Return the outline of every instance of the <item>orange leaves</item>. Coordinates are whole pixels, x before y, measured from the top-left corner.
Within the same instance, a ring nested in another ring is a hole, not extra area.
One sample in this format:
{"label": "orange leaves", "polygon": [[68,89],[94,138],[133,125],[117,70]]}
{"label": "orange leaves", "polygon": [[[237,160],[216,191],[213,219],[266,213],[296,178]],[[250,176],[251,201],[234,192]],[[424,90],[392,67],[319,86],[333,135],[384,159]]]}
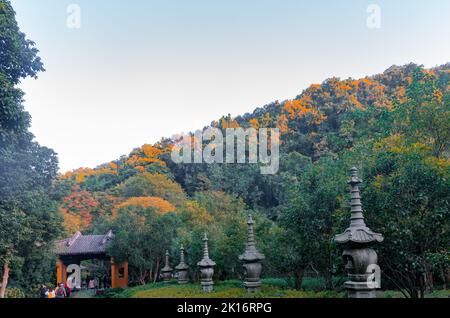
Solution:
{"label": "orange leaves", "polygon": [[146,144],[141,147],[133,150],[126,162],[127,164],[132,166],[136,168],[140,171],[145,171],[142,168],[150,164],[154,164],[155,163],[165,167],[166,163],[159,159],[159,156],[164,152],[160,149],[147,144]]}
{"label": "orange leaves", "polygon": [[73,180],[78,184],[84,183],[87,177],[107,175],[117,175],[121,169],[127,169],[127,165],[134,168],[140,172],[146,172],[146,167],[153,164],[157,164],[161,166],[166,166],[166,163],[160,159],[160,156],[166,152],[170,151],[170,146],[165,149],[146,144],[141,147],[133,150],[125,161],[117,161],[101,165],[94,169],[88,168],[80,168],[67,172],[61,176],[61,180]]}
{"label": "orange leaves", "polygon": [[[318,125],[319,124],[326,119],[326,116],[321,113],[317,106],[314,105],[312,98],[308,95],[304,95],[301,99],[297,100],[287,101],[284,106],[284,110],[287,114],[291,120],[298,118],[303,118],[310,114],[309,120],[310,124],[314,124]],[[278,123],[282,129],[279,129],[282,131],[286,129],[286,125],[282,123],[283,119],[282,117],[278,119]]]}
{"label": "orange leaves", "polygon": [[[154,208],[155,212],[161,215],[172,212],[175,212],[176,208],[169,202],[161,198],[157,197],[132,197],[121,203],[116,206],[115,210],[128,207],[133,207],[150,208]],[[113,215],[114,217],[118,211],[113,211]]]}
{"label": "orange leaves", "polygon": [[62,214],[64,219],[63,223],[64,227],[69,235],[72,235],[78,231],[80,231],[84,230],[82,223],[83,223],[80,215],[74,214],[69,212],[65,209],[60,209],[60,213]]}
{"label": "orange leaves", "polygon": [[142,173],[144,173],[146,171],[145,168],[146,167],[141,166],[137,166],[136,169],[137,170]]}
{"label": "orange leaves", "polygon": [[284,110],[288,113],[290,119],[295,119],[293,118],[299,117],[299,118],[303,117],[307,114],[312,112],[312,100],[310,96],[305,95],[299,100],[295,100],[287,101],[284,106]]}
{"label": "orange leaves", "polygon": [[278,116],[277,115],[276,123],[276,127],[279,129],[280,133],[285,134],[289,132],[288,121],[286,114],[282,114]]}
{"label": "orange leaves", "polygon": [[63,199],[63,206],[71,212],[77,212],[85,210],[89,210],[97,207],[98,203],[94,199],[91,194],[91,193],[85,190],[80,190],[75,188],[73,193]]}
{"label": "orange leaves", "polygon": [[443,94],[440,89],[436,88],[433,93],[433,97],[437,102],[439,104],[443,103],[442,102]]}
{"label": "orange leaves", "polygon": [[233,128],[239,128],[240,126],[238,122],[232,118],[230,114],[226,117],[222,117],[222,118],[220,121],[220,125],[222,129]]}
{"label": "orange leaves", "polygon": [[146,144],[141,147],[141,151],[148,157],[150,157],[155,158],[161,154],[161,150],[157,148],[151,146],[147,144]]}
{"label": "orange leaves", "polygon": [[70,171],[61,176],[61,179],[66,180],[72,179],[73,180],[78,184],[84,183],[85,182],[87,177],[94,176],[98,176],[104,174],[117,174],[117,164],[113,163],[108,163],[110,164],[103,165],[95,169],[87,168],[81,168]]}
{"label": "orange leaves", "polygon": [[92,214],[98,206],[98,202],[94,199],[91,193],[85,190],[81,190],[77,187],[74,187],[73,192],[68,196],[64,198],[62,206],[61,211],[64,217],[64,223],[67,230],[71,231],[75,229],[75,233],[78,230],[82,231],[91,227],[93,218]]}
{"label": "orange leaves", "polygon": [[255,129],[258,129],[259,127],[259,123],[258,119],[252,118],[254,119],[250,119],[249,122],[250,126]]}
{"label": "orange leaves", "polygon": [[188,214],[189,214],[192,223],[196,225],[204,225],[210,223],[213,219],[213,215],[209,214],[205,207],[199,205],[198,201],[192,200],[194,201],[187,201],[186,203],[184,212]]}
{"label": "orange leaves", "polygon": [[255,118],[250,119],[249,122],[250,126],[255,129],[264,128],[271,128],[272,126],[272,119],[270,113],[266,113],[264,116],[260,116],[259,119]]}

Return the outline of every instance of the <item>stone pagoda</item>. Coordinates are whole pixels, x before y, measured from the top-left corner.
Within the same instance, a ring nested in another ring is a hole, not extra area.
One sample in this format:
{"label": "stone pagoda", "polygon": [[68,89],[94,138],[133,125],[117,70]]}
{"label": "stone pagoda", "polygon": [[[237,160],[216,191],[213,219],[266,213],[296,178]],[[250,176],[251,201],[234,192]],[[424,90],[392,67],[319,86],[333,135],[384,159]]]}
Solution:
{"label": "stone pagoda", "polygon": [[244,262],[245,276],[244,286],[248,292],[260,292],[261,282],[260,276],[262,271],[262,265],[261,261],[265,259],[265,256],[258,251],[256,247],[256,243],[254,237],[254,233],[253,226],[254,222],[250,214],[247,223],[248,226],[247,241],[245,250],[243,254],[239,256],[239,259]]}
{"label": "stone pagoda", "polygon": [[204,243],[204,248],[203,253],[204,251],[203,259],[199,262],[196,264],[200,267],[201,277],[201,285],[203,289],[204,292],[212,292],[214,283],[212,277],[213,279],[214,271],[214,266],[217,264],[212,260],[210,259],[209,255],[208,242],[208,238],[206,232],[205,235],[203,239]]}
{"label": "stone pagoda", "polygon": [[335,242],[344,246],[343,257],[346,264],[345,267],[348,272],[348,280],[345,284],[345,288],[347,289],[349,298],[376,298],[376,289],[380,287],[380,270],[377,264],[377,253],[372,249],[372,245],[383,241],[383,236],[370,230],[365,224],[362,207],[359,186],[361,181],[357,176],[357,168],[353,167],[351,170],[351,178],[348,182],[351,186],[351,217],[350,226],[341,234],[335,236]]}
{"label": "stone pagoda", "polygon": [[185,263],[185,259],[184,248],[182,245],[180,248],[180,263],[174,268],[176,269],[178,274],[178,279],[177,277],[178,284],[187,284],[189,280],[189,268],[188,264]]}
{"label": "stone pagoda", "polygon": [[165,266],[161,269],[161,273],[163,278],[164,283],[167,284],[169,283],[172,277],[173,270],[170,266],[169,259],[169,252],[167,249],[165,256]]}

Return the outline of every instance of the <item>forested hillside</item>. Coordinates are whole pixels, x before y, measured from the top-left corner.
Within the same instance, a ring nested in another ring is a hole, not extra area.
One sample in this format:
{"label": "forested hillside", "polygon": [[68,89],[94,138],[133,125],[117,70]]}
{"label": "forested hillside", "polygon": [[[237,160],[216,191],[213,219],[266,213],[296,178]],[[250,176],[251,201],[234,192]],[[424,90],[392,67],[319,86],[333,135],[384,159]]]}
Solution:
{"label": "forested hillside", "polygon": [[[170,250],[172,265],[178,262],[180,245],[184,246],[192,280],[197,284],[198,276],[197,262],[202,258],[203,234],[208,232],[210,256],[216,263],[214,280],[242,279],[243,271],[239,256],[244,250],[248,215],[253,214],[258,250],[266,255],[262,275],[299,289],[304,288],[304,273],[313,273],[325,282],[321,289],[341,289],[345,271],[341,257],[342,251],[332,239],[348,227],[350,215],[348,177],[349,169],[354,166],[359,169],[364,216],[371,229],[384,235],[384,241],[376,246],[382,273],[382,288],[400,290],[405,296],[418,297],[435,288],[447,288],[450,277],[450,168],[449,151],[450,129],[450,64],[429,69],[413,64],[391,67],[383,73],[357,80],[332,78],[310,86],[292,100],[277,101],[257,109],[253,113],[235,117],[228,115],[214,121],[209,126],[223,130],[230,128],[277,128],[281,131],[280,168],[276,175],[262,175],[258,164],[176,164],[170,159],[175,140],[163,138],[159,143],[142,145],[129,154],[95,168],[81,168],[58,175],[58,159],[54,151],[39,144],[30,131],[31,116],[23,107],[25,93],[19,84],[26,78],[36,78],[45,69],[35,44],[20,31],[10,0],[0,0],[0,277],[0,297],[35,297],[40,284],[54,285],[56,281],[54,241],[81,231],[85,234],[105,234],[111,229],[114,234],[108,253],[118,262],[129,260],[130,285],[144,284],[158,280],[166,250]],[[109,269],[90,263],[84,269],[103,270],[103,278]]]}
{"label": "forested hillside", "polygon": [[245,240],[245,214],[256,214],[257,240],[267,258],[265,265],[266,274],[294,277],[296,287],[300,288],[304,271],[311,268],[325,278],[329,288],[333,288],[333,277],[343,273],[339,250],[333,242],[334,235],[347,227],[349,215],[347,178],[349,167],[358,166],[363,182],[362,189],[363,205],[369,226],[385,236],[385,242],[378,247],[381,265],[390,284],[415,297],[434,284],[446,284],[449,263],[449,199],[450,63],[430,70],[411,63],[404,66],[393,66],[383,73],[358,80],[331,78],[320,84],[313,84],[292,100],[274,102],[247,114],[237,117],[225,116],[210,124],[218,129],[276,127],[281,130],[280,171],[275,175],[261,175],[257,164],[176,164],[171,161],[170,154],[174,140],[162,139],[156,144],[136,148],[128,155],[95,168],[81,168],[61,175],[53,188],[60,201],[60,212],[64,218],[64,226],[68,236],[78,230],[85,232],[103,232],[110,228],[118,235],[111,252],[118,258],[129,258],[133,280],[143,283],[156,279],[165,249],[171,249],[175,258],[179,244],[185,245],[192,267],[200,258],[202,232],[210,232],[212,257],[217,263],[218,277],[222,279],[239,277],[241,272],[238,256]]}

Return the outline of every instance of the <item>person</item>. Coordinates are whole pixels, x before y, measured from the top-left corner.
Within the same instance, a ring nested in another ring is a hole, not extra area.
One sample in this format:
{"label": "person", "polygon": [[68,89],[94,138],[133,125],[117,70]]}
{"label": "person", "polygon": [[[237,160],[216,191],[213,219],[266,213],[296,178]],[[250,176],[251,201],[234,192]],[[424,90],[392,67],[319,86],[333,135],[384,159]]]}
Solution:
{"label": "person", "polygon": [[88,289],[95,289],[95,283],[94,279],[90,279],[88,285]]}
{"label": "person", "polygon": [[46,292],[45,294],[47,298],[55,298],[55,292],[51,286],[50,286]]}
{"label": "person", "polygon": [[56,298],[66,298],[67,296],[66,290],[65,290],[63,282],[62,284],[61,282],[58,288],[57,286],[56,293]]}
{"label": "person", "polygon": [[47,298],[46,294],[47,290],[47,287],[43,284],[42,284],[39,290],[39,294],[40,298]]}
{"label": "person", "polygon": [[69,299],[70,298],[72,291],[72,289],[68,286],[67,282],[64,286],[64,287],[66,291],[66,295]]}

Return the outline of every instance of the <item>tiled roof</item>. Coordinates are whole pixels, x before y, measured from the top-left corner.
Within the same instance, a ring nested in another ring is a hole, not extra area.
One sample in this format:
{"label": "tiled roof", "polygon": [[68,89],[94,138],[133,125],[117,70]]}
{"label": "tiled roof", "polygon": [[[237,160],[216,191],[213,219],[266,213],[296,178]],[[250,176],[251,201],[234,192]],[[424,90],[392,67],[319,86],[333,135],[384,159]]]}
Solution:
{"label": "tiled roof", "polygon": [[73,237],[69,238],[55,242],[55,248],[54,250],[57,255],[69,255],[92,254],[101,254],[105,253],[109,243],[113,235],[111,230],[107,234],[103,235],[83,235],[78,231]]}

